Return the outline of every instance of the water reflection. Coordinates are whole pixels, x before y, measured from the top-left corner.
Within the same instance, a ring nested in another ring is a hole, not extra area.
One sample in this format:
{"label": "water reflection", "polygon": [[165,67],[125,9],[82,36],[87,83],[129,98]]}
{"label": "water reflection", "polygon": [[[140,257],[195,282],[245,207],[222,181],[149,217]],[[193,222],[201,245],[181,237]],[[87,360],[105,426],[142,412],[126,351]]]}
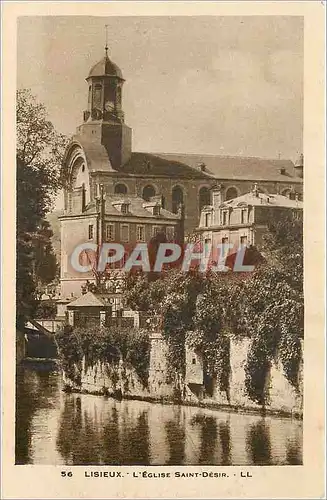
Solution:
{"label": "water reflection", "polygon": [[269,429],[264,419],[262,420],[258,422],[251,425],[247,432],[247,436],[246,440],[247,444],[248,452],[251,458],[251,462],[255,465],[271,465],[271,455],[270,436]]}
{"label": "water reflection", "polygon": [[297,465],[302,463],[302,422],[288,419],[268,418],[172,405],[163,405],[137,401],[116,401],[102,397],[79,394],[64,394],[61,390],[60,374],[52,372],[42,372],[32,369],[21,369],[17,377],[16,463],[59,464],[81,465],[85,464],[132,465],[166,464],[171,465],[281,465],[286,464]]}

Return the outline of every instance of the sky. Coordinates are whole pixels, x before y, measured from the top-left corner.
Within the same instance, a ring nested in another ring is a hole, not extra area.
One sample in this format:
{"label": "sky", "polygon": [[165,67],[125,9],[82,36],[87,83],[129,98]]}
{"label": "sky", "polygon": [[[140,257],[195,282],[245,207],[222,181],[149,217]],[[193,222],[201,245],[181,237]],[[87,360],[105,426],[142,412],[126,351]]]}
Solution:
{"label": "sky", "polygon": [[123,106],[126,124],[133,128],[133,151],[237,155],[295,159],[302,150],[303,102],[303,18],[294,16],[156,17],[125,17],[49,16],[45,17],[20,17],[18,23],[18,41],[17,78],[18,88],[29,88],[47,108],[49,116],[57,130],[70,136],[82,122],[83,111],[87,103],[87,84],[85,80],[91,67],[104,56],[105,25],[108,25],[109,57],[121,68],[125,81],[123,92]]}

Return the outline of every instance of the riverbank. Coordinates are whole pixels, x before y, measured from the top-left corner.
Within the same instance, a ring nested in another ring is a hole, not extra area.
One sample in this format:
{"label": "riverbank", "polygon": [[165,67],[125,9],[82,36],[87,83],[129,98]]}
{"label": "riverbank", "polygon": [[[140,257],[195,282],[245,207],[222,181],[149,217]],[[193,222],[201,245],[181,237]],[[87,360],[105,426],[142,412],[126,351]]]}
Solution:
{"label": "riverbank", "polygon": [[79,394],[85,394],[113,399],[117,401],[127,400],[128,401],[141,401],[166,405],[170,406],[177,405],[188,407],[200,408],[247,415],[261,416],[262,417],[269,416],[290,419],[303,420],[303,413],[300,411],[277,410],[268,408],[254,408],[237,405],[232,405],[220,404],[210,400],[194,402],[196,401],[186,401],[179,399],[171,399],[163,397],[122,395],[121,393],[113,392],[109,392],[106,390],[100,390],[88,391],[84,389],[74,388],[70,385],[66,384],[63,389],[63,392],[70,394],[70,393]]}

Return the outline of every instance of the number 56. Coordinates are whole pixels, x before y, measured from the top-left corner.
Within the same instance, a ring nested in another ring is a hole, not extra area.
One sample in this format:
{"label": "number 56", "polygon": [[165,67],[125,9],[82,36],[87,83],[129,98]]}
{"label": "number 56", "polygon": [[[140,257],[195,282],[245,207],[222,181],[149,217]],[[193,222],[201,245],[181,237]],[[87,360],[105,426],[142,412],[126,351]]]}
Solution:
{"label": "number 56", "polygon": [[72,471],[67,471],[69,472],[63,471],[61,471],[61,476],[64,477],[72,477],[73,475]]}

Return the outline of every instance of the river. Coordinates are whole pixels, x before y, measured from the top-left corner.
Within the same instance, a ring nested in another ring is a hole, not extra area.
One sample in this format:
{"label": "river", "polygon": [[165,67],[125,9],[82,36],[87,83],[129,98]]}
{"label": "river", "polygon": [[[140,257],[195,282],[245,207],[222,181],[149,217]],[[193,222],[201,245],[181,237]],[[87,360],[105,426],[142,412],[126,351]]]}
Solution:
{"label": "river", "polygon": [[81,465],[231,465],[297,465],[302,463],[302,421],[283,418],[265,417],[175,405],[167,405],[128,400],[118,401],[104,397],[80,394],[67,394],[63,392],[61,374],[55,368],[34,364],[19,367],[17,372],[16,397],[16,464]]}

